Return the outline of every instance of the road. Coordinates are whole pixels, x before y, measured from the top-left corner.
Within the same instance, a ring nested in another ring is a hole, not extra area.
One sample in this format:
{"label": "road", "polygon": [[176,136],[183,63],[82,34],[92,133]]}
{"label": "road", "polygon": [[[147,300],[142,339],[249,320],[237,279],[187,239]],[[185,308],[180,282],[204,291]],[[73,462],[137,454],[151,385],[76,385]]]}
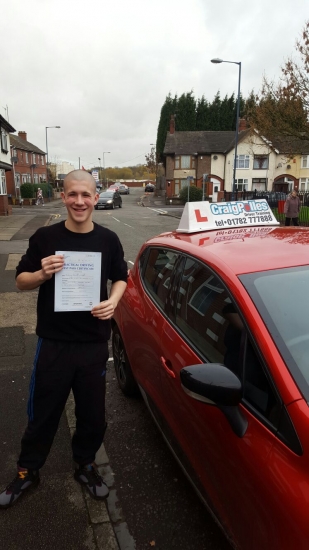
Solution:
{"label": "road", "polygon": [[[229,550],[230,546],[221,532],[201,503],[162,439],[142,400],[125,398],[118,388],[112,366],[108,374],[107,404],[108,426],[105,441],[106,448],[114,475],[119,499],[131,534],[135,540],[137,550],[147,550],[154,543],[157,550]],[[173,217],[160,215],[156,208],[137,206],[139,191],[134,189],[130,196],[123,196],[123,208],[110,211],[96,211],[94,217],[96,221],[116,232],[121,240],[128,265],[132,265],[142,243],[148,238],[161,232],[177,229],[179,220]]]}

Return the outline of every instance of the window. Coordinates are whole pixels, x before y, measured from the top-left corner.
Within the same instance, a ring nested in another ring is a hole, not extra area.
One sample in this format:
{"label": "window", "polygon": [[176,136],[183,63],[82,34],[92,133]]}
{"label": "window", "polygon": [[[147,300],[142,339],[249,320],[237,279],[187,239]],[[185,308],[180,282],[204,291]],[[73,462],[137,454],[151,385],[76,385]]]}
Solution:
{"label": "window", "polygon": [[309,168],[309,155],[304,155],[303,157],[302,155],[301,162],[301,168]]}
{"label": "window", "polygon": [[0,169],[0,195],[5,195],[7,194],[6,181],[5,171],[4,169]]}
{"label": "window", "polygon": [[33,164],[36,164],[36,156],[33,152]]}
{"label": "window", "polygon": [[25,156],[26,163],[29,163],[28,152],[27,153],[26,151]]}
{"label": "window", "polygon": [[43,167],[44,165],[44,156],[41,156],[41,163]]}
{"label": "window", "polygon": [[196,160],[194,156],[186,155],[181,155],[183,156],[176,155],[175,158],[175,169],[195,169],[195,162]]}
{"label": "window", "polygon": [[3,129],[1,129],[1,150],[6,153],[8,152],[8,148],[7,135],[6,131]]}
{"label": "window", "polygon": [[15,173],[15,184],[16,188],[20,188],[20,175],[19,173]]}
{"label": "window", "polygon": [[239,169],[249,169],[250,160],[250,156],[248,155],[237,155],[236,158],[236,168]]}
{"label": "window", "polygon": [[225,289],[219,279],[199,261],[187,257],[182,275],[176,305],[176,324],[192,343],[209,361],[223,363],[226,350],[224,339],[224,334],[228,324],[222,312],[223,309],[230,300]]}
{"label": "window", "polygon": [[26,174],[22,174],[22,181],[23,185],[25,183],[27,183],[28,179],[28,175]]}
{"label": "window", "polygon": [[309,189],[309,178],[300,178],[300,191],[308,191]]}
{"label": "window", "polygon": [[164,309],[170,290],[171,277],[174,265],[179,254],[169,249],[156,249],[154,248],[150,250],[143,272],[143,280],[146,288],[158,304]]}
{"label": "window", "polygon": [[240,178],[241,179],[235,179],[236,189],[239,191],[244,191],[248,190],[248,179],[244,179]]}
{"label": "window", "polygon": [[37,183],[35,184],[39,183],[38,174],[34,174],[34,183]]}
{"label": "window", "polygon": [[266,178],[253,178],[252,181],[252,190],[263,191],[264,191],[267,189],[267,185],[268,179]]}
{"label": "window", "polygon": [[269,156],[267,155],[254,155],[253,168],[254,169],[268,169],[269,167]]}

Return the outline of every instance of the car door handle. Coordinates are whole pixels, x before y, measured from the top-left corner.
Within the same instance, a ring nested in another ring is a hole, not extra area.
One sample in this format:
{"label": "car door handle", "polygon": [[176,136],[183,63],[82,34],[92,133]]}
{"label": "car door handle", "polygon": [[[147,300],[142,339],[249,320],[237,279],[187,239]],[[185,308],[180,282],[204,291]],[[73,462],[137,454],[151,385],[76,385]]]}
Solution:
{"label": "car door handle", "polygon": [[168,366],[166,361],[164,357],[161,356],[160,359],[162,365],[165,370],[172,378],[176,378],[175,372],[170,368]]}

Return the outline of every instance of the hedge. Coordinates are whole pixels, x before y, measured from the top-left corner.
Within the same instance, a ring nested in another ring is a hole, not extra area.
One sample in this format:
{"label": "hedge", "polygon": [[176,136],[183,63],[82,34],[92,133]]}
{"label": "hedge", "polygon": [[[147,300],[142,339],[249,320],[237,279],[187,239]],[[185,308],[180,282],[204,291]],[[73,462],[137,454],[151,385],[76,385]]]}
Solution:
{"label": "hedge", "polygon": [[[202,200],[203,192],[202,188],[199,188],[195,186],[190,186],[189,191],[189,202],[195,202],[200,201]],[[188,186],[184,187],[180,190],[179,196],[183,203],[186,203],[188,200]]]}
{"label": "hedge", "polygon": [[44,182],[39,184],[27,183],[23,183],[20,187],[21,198],[28,198],[32,199],[37,197],[37,192],[38,188],[42,189],[43,194],[44,198],[53,197],[53,188],[51,184],[46,184],[48,183]]}

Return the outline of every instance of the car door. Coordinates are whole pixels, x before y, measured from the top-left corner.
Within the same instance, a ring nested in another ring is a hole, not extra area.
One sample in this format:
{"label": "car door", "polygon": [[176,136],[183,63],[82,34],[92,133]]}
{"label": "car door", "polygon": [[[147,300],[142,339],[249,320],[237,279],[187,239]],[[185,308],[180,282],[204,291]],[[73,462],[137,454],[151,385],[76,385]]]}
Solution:
{"label": "car door", "polygon": [[[162,368],[161,373],[165,407],[164,414],[169,430],[173,435],[184,456],[184,464],[189,473],[193,472],[193,481],[209,505],[215,512],[231,536],[244,549],[276,548],[276,535],[272,522],[271,505],[276,506],[276,498],[273,492],[273,473],[268,467],[267,461],[274,443],[278,441],[275,434],[282,405],[274,387],[266,374],[259,353],[247,332],[242,319],[242,328],[228,319],[231,313],[238,313],[231,297],[220,279],[204,264],[187,256],[179,282],[174,311],[170,311],[170,322],[165,321],[162,329],[161,342],[162,356],[169,370]],[[217,407],[193,399],[182,390],[179,372],[183,367],[206,362],[225,364],[243,379],[248,407],[240,405],[241,413],[249,424],[243,437],[236,435],[226,415]]]}
{"label": "car door", "polygon": [[161,410],[163,406],[163,396],[161,382],[161,334],[165,316],[165,309],[169,292],[174,269],[174,265],[178,257],[178,253],[161,247],[150,247],[145,250],[136,267],[138,273],[129,281],[130,289],[123,326],[123,337],[135,378],[147,396],[152,409],[156,408]]}

